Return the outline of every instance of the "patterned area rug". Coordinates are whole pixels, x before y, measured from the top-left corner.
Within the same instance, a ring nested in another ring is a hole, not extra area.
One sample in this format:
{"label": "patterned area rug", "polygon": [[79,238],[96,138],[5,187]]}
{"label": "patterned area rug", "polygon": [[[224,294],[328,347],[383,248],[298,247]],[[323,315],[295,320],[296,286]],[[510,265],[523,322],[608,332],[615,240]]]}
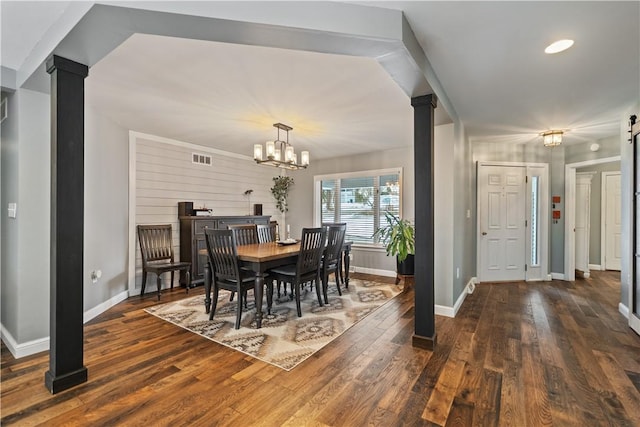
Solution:
{"label": "patterned area rug", "polygon": [[[329,304],[319,307],[315,290],[305,291],[301,294],[302,317],[298,318],[295,302],[283,295],[278,301],[275,295],[271,315],[264,314],[261,329],[256,329],[255,315],[256,313],[251,290],[248,296],[248,307],[244,309],[240,329],[234,329],[236,300],[229,302],[229,291],[220,291],[216,312],[213,320],[209,321],[205,312],[202,295],[144,309],[149,313],[204,337],[289,371],[343,333],[356,323],[399,294],[403,289],[395,285],[357,279],[350,279],[349,288],[341,287],[343,296],[339,296],[334,282],[329,283]],[[262,307],[266,312],[266,300]]]}

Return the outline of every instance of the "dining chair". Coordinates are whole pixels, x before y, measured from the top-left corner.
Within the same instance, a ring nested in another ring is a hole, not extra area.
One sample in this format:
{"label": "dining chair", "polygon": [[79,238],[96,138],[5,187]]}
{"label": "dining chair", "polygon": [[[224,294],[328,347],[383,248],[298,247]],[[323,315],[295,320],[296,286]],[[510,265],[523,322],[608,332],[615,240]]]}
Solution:
{"label": "dining chair", "polygon": [[[235,233],[229,229],[205,229],[205,237],[209,261],[213,268],[211,276],[213,292],[212,305],[209,316],[209,320],[213,320],[218,300],[219,290],[223,289],[235,292],[246,297],[246,291],[253,288],[254,284],[254,276],[248,271],[241,268],[237,254]],[[242,298],[238,298],[236,312],[235,329],[239,329],[242,315]],[[269,315],[272,304],[273,287],[269,281],[267,291],[267,302]]]}
{"label": "dining chair", "polygon": [[[237,224],[235,225],[228,225],[228,229],[232,230],[236,240],[236,245],[242,245],[255,244],[259,243],[257,228],[256,224]],[[232,292],[230,296],[230,301],[233,301],[236,292]],[[247,306],[246,293],[244,293],[243,296],[245,303],[245,307]]]}
{"label": "dining chair", "polygon": [[236,239],[236,244],[239,245],[257,244],[259,241],[257,229],[256,224],[239,224],[237,225],[228,225],[228,228],[233,231]]}
{"label": "dining chair", "polygon": [[148,273],[152,273],[156,274],[157,282],[157,297],[160,301],[161,291],[161,275],[166,272],[171,272],[171,288],[173,288],[174,276],[174,271],[184,271],[187,285],[186,290],[189,291],[191,262],[175,262],[174,257],[172,234],[172,228],[171,224],[165,224],[163,225],[137,225],[137,232],[141,252],[142,268],[142,280],[140,298],[144,295]]}
{"label": "dining chair", "polygon": [[327,241],[324,253],[322,259],[321,272],[324,300],[325,304],[328,304],[328,280],[331,273],[335,274],[336,284],[339,295],[342,295],[340,287],[340,273],[342,250],[346,232],[346,223],[335,223],[326,225]]}
{"label": "dining chair", "polygon": [[258,224],[257,229],[258,239],[259,243],[263,243],[272,242],[276,241],[276,226],[271,224]]}
{"label": "dining chair", "polygon": [[324,228],[320,227],[318,228],[303,228],[300,245],[300,249],[296,264],[292,264],[276,268],[269,270],[271,289],[273,291],[273,281],[276,280],[291,284],[295,297],[298,317],[302,316],[300,300],[301,284],[314,281],[318,300],[320,306],[323,306],[320,288],[320,262],[325,244],[326,232]]}

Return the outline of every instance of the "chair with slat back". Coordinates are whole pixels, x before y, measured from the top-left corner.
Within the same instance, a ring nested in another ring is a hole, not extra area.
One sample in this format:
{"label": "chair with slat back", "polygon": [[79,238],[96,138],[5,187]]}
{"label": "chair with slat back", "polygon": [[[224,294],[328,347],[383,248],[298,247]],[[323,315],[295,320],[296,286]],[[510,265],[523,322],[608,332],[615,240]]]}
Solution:
{"label": "chair with slat back", "polygon": [[236,240],[236,244],[240,246],[241,245],[255,244],[259,243],[258,234],[256,224],[243,224],[239,225],[229,225],[228,228],[233,231]]}
{"label": "chair with slat back", "polygon": [[325,225],[327,232],[327,242],[322,261],[321,274],[324,298],[325,303],[328,304],[328,296],[327,292],[329,275],[334,272],[336,283],[339,295],[342,295],[340,287],[340,282],[339,277],[341,265],[342,251],[342,247],[344,242],[346,231],[346,223],[334,223]]}
{"label": "chair with slat back", "polygon": [[[236,224],[234,225],[228,225],[228,229],[232,230],[235,237],[236,245],[241,246],[239,245],[255,244],[259,243],[258,233],[257,229],[256,224]],[[233,301],[236,292],[232,292],[230,297],[230,301]],[[246,293],[244,294],[245,302],[245,308],[246,306]]]}
{"label": "chair with slat back", "polygon": [[161,275],[166,272],[171,272],[171,288],[173,288],[174,276],[174,271],[185,271],[187,290],[188,293],[190,282],[190,272],[191,264],[188,262],[175,262],[174,257],[172,237],[172,227],[169,223],[164,225],[138,225],[137,229],[142,261],[142,284],[140,296],[144,295],[148,273],[152,273],[156,274],[157,280],[157,298],[160,299],[161,291]]}
{"label": "chair with slat back", "polygon": [[[213,320],[218,300],[219,289],[225,289],[234,292],[238,292],[239,295],[246,295],[246,291],[253,288],[254,284],[254,277],[252,273],[246,270],[240,268],[239,260],[237,256],[236,243],[236,237],[232,230],[223,230],[208,229],[204,231],[209,261],[213,268],[211,282],[213,290],[212,305],[209,316],[209,320]],[[242,298],[239,298],[237,303],[235,329],[239,329],[242,315]],[[268,311],[270,315],[270,308],[271,310],[273,289],[269,284],[267,291]]]}
{"label": "chair with slat back", "polygon": [[272,223],[268,225],[264,224],[257,224],[257,230],[259,243],[263,243],[272,242],[276,241],[276,224]]}
{"label": "chair with slat back", "polygon": [[302,317],[300,301],[301,284],[308,282],[315,282],[316,291],[319,305],[323,306],[320,288],[320,263],[325,244],[326,232],[324,228],[303,228],[300,246],[300,250],[296,264],[287,265],[269,270],[269,274],[273,279],[291,284],[295,295],[298,317]]}

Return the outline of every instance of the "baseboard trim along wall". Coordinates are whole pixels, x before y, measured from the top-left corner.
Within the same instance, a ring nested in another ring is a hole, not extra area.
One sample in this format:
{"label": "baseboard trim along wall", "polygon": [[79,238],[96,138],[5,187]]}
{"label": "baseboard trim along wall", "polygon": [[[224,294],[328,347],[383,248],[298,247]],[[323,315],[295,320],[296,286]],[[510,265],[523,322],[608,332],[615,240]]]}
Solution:
{"label": "baseboard trim along wall", "polygon": [[602,266],[598,264],[588,264],[588,267],[590,270],[601,271],[603,270]]}
{"label": "baseboard trim along wall", "polygon": [[48,350],[49,348],[49,337],[42,338],[18,344],[12,335],[5,329],[4,325],[0,325],[2,340],[5,344],[13,356],[13,357],[17,359]]}
{"label": "baseboard trim along wall", "polygon": [[619,303],[618,307],[619,311],[624,317],[628,319],[629,317],[629,311],[628,307],[621,303]]}
{"label": "baseboard trim along wall", "polygon": [[454,318],[457,314],[467,295],[472,293],[475,289],[475,285],[477,282],[477,277],[471,277],[464,289],[458,298],[453,307],[444,306],[435,304],[435,314],[438,315]]}
{"label": "baseboard trim along wall", "polygon": [[128,291],[123,291],[117,295],[85,312],[83,316],[83,323],[86,323],[105,311],[123,301],[129,297]]}
{"label": "baseboard trim along wall", "polygon": [[565,280],[565,276],[564,273],[553,273],[552,271],[551,276],[553,280]]}
{"label": "baseboard trim along wall", "polygon": [[363,267],[356,267],[354,265],[352,269],[350,268],[354,272],[368,274],[377,275],[387,277],[396,277],[396,272],[394,271],[378,269],[367,268]]}
{"label": "baseboard trim along wall", "polygon": [[[1,331],[1,338],[15,359],[17,359],[41,352],[49,350],[50,344],[50,338],[46,337],[18,344],[12,335],[5,329],[4,325],[0,325]],[[100,314],[106,311],[117,304],[123,301],[129,297],[128,291],[125,291],[83,313],[83,323],[86,323]]]}

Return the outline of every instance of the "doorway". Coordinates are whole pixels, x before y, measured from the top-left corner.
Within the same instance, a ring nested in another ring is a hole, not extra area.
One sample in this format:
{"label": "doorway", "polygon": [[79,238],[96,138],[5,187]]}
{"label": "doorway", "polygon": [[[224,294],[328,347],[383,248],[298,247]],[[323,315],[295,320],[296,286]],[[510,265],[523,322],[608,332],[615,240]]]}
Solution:
{"label": "doorway", "polygon": [[620,172],[603,172],[602,177],[602,211],[601,264],[605,270],[621,270],[621,250],[622,252],[621,225],[622,218],[621,211],[621,176]]}
{"label": "doorway", "polygon": [[591,172],[585,172],[576,174],[576,205],[575,228],[575,244],[576,248],[575,255],[575,269],[583,278],[590,278],[589,258],[590,240],[590,221],[591,199],[591,182],[595,173]]}
{"label": "doorway", "polygon": [[567,281],[574,281],[576,264],[575,260],[576,252],[576,238],[575,234],[576,220],[576,195],[577,169],[606,163],[619,162],[621,156],[614,156],[605,158],[567,164],[565,166],[565,201],[566,199],[565,209],[566,214],[565,221],[565,239],[564,246],[565,250],[564,257],[564,273],[561,278]]}
{"label": "doorway", "polygon": [[506,162],[478,162],[477,178],[478,210],[477,269],[480,282],[499,281],[542,280],[548,279],[548,203],[549,185],[547,164],[510,163]]}

